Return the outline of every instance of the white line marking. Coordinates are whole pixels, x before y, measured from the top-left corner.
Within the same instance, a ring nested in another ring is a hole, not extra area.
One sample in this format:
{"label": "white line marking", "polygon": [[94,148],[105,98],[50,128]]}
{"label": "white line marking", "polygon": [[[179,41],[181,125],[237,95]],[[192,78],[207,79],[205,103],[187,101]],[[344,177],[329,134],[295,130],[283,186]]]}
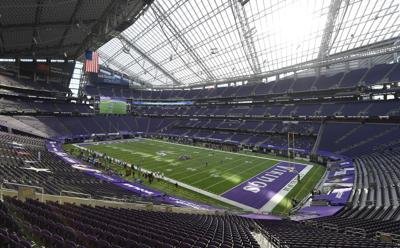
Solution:
{"label": "white line marking", "polygon": [[[213,187],[224,182],[225,181],[229,181],[230,180],[226,180],[229,178],[234,177],[237,175],[232,175],[230,176],[226,179],[224,179],[224,181],[219,181],[215,183],[204,188],[204,189],[208,189]],[[252,176],[246,179],[242,179],[244,180],[240,182],[239,185],[244,182],[254,177],[255,176]],[[245,172],[249,170],[254,169],[254,167],[250,167],[246,169],[241,171],[241,172]],[[230,168],[232,169],[225,170],[227,171],[235,168]],[[266,168],[265,167],[264,171],[267,169],[269,168]],[[257,166],[262,164],[260,163],[261,164],[257,164]],[[273,166],[268,167],[270,168],[271,167]],[[263,172],[258,172],[261,173]],[[242,163],[241,165],[243,165]],[[256,175],[258,175],[257,173]],[[230,189],[232,189],[231,187]],[[222,195],[221,193],[220,195]]]}
{"label": "white line marking", "polygon": [[[198,147],[190,145],[181,144],[163,141],[153,139],[143,138],[142,139],[161,143],[179,146],[183,146],[192,148],[196,149],[205,150],[222,153],[229,154],[235,156],[243,156],[262,159],[275,161],[282,162],[292,163],[306,165],[312,165],[310,164],[304,163],[295,161],[283,160],[266,157],[260,156],[251,155],[240,153],[229,152],[225,151],[215,150],[210,148]],[[86,144],[90,144],[95,143],[97,142],[87,142],[85,143],[79,143],[76,145]],[[135,141],[135,139],[127,139],[126,141],[130,142],[131,141]]]}
{"label": "white line marking", "polygon": [[[297,184],[297,174],[289,183],[278,192],[262,207],[260,209],[261,212],[271,212],[284,198]],[[309,165],[310,166],[306,166],[303,170],[299,172],[300,178],[301,180],[310,171],[313,166]]]}
{"label": "white line marking", "polygon": [[[209,192],[192,186],[170,178],[163,176],[163,180],[167,181],[173,184],[178,183],[179,186],[186,188],[193,191],[207,196],[211,198],[216,199],[222,202],[224,202],[242,209],[255,212],[258,210],[240,203],[223,197]],[[87,150],[87,148],[79,146],[79,144],[74,144],[72,145],[80,149]],[[150,173],[153,171],[147,170],[142,168],[141,171],[148,173]],[[101,153],[96,151],[96,153],[101,154],[103,153]],[[119,162],[121,160],[115,159]]]}
{"label": "white line marking", "polygon": [[[205,169],[204,171],[199,172],[194,174],[191,174],[182,178],[178,179],[180,180],[189,178],[197,175],[202,173],[206,173]],[[222,170],[222,172],[225,172],[236,168],[243,165],[244,164],[240,164],[238,165],[233,167],[227,168],[229,169]],[[215,168],[221,166],[221,164],[216,166],[209,165],[211,168]],[[178,172],[173,174],[175,176],[179,174],[182,174],[182,172]],[[208,178],[205,178],[198,180],[201,181],[205,179],[206,179]],[[197,181],[194,181],[196,182],[193,182],[194,185]],[[205,168],[209,167],[207,166],[208,167],[203,167]],[[185,172],[184,170],[183,172]]]}
{"label": "white line marking", "polygon": [[[282,189],[259,210],[240,203],[209,192],[175,180],[167,177],[164,177],[165,180],[170,182],[174,184],[177,183],[182,186],[193,191],[200,193],[207,196],[221,201],[238,207],[243,209],[248,210],[255,212],[271,212],[274,207],[292,190],[297,183],[292,183],[297,181],[297,177],[295,177]],[[233,155],[249,157],[275,161],[282,162],[300,164],[307,166],[299,173],[301,178],[302,178],[309,172],[313,165],[294,161],[283,160],[251,155],[239,153],[235,153],[223,151],[216,150],[208,148],[191,146],[190,145],[180,144],[162,141],[144,138],[147,140],[167,144],[179,146],[183,146],[203,150],[205,150]],[[241,183],[221,194],[223,194],[229,191],[243,183],[242,181]],[[141,170],[151,172],[151,171],[143,169]],[[87,144],[92,142],[88,142]]]}
{"label": "white line marking", "polygon": [[232,155],[243,156],[262,159],[275,161],[282,162],[292,163],[306,165],[312,165],[310,164],[304,163],[295,161],[283,160],[278,159],[270,158],[259,156],[244,154],[240,153],[236,153],[224,151],[216,150],[208,148],[192,146],[190,145],[181,144],[168,142],[156,140],[145,138],[145,140],[148,140],[156,142],[169,144],[179,146],[191,147],[192,148],[204,150],[209,150],[215,152],[224,153]]}

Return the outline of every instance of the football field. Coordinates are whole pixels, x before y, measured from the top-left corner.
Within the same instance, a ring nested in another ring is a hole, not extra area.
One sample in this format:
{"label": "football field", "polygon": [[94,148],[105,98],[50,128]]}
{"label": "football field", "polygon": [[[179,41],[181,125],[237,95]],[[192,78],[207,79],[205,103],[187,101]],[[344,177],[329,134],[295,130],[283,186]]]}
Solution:
{"label": "football field", "polygon": [[[163,141],[146,139],[136,139],[120,142],[105,144],[91,144],[85,147],[129,163],[137,165],[142,168],[150,171],[164,173],[164,176],[217,195],[222,195],[241,184],[267,170],[272,169],[279,165],[282,161],[277,157],[273,157],[251,153],[248,154],[227,152],[200,147],[169,143]],[[290,197],[301,196],[311,191],[314,186],[319,180],[323,173],[319,165],[309,166],[311,169],[304,178],[302,182],[302,187],[296,187],[289,193]],[[186,156],[186,160],[182,158]]]}
{"label": "football field", "polygon": [[101,100],[99,104],[99,109],[101,114],[126,114],[127,110],[127,105],[125,102],[113,100]]}

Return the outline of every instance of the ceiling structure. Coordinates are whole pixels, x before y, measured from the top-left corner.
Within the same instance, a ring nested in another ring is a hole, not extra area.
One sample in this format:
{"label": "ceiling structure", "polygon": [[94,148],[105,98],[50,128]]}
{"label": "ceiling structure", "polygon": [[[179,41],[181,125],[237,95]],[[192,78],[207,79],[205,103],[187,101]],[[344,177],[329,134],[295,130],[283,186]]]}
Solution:
{"label": "ceiling structure", "polygon": [[0,0],[0,58],[30,58],[45,59],[50,58],[75,59],[82,55],[85,50],[89,48],[96,49],[109,40],[116,30],[121,29],[121,31],[133,23],[148,5],[152,1],[138,0]]}
{"label": "ceiling structure", "polygon": [[297,67],[303,69],[326,63],[349,60],[354,58],[350,53],[361,57],[365,57],[392,52],[400,47],[400,0],[217,0],[204,0],[200,1],[178,0],[165,1],[155,0],[141,17],[132,25],[100,48],[101,63],[111,68],[122,72],[156,87],[187,86],[250,78],[255,78],[290,71]]}

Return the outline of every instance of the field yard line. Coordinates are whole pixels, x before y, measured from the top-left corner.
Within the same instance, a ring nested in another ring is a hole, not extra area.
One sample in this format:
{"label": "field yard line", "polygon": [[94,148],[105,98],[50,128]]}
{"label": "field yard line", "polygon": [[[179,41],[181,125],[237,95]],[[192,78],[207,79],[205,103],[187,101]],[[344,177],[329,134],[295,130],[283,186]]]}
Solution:
{"label": "field yard line", "polygon": [[312,165],[310,164],[294,161],[282,160],[278,159],[262,157],[263,156],[257,156],[239,153],[236,153],[218,150],[213,149],[209,148],[200,147],[189,145],[175,143],[157,140],[152,139],[144,138],[146,140],[163,143],[175,145],[188,147],[205,150],[209,150],[211,151],[229,154],[233,155],[244,156],[269,160],[281,162],[293,163],[297,164],[308,165]]}
{"label": "field yard line", "polygon": [[[199,147],[191,145],[182,144],[152,139],[146,138],[132,138],[134,139],[129,139],[123,140],[127,142],[115,142],[118,143],[123,143],[135,141],[146,140],[162,143],[180,146],[188,147],[196,149],[206,150],[223,153],[234,155],[251,157],[280,162],[284,162],[300,164],[305,165],[312,165],[310,164],[295,161],[283,160],[258,156],[251,155],[240,153],[236,153],[218,150],[213,149],[209,148]],[[83,144],[89,144],[98,143],[96,142],[84,142],[82,143],[78,143],[78,145]]]}
{"label": "field yard line", "polygon": [[[179,168],[178,172],[173,173],[169,173],[168,177],[171,178],[175,178],[181,182],[186,179],[189,178],[194,177],[197,175],[204,173],[209,173],[209,172],[202,170],[204,171],[199,171],[195,173],[190,174],[187,176],[180,178],[176,178],[176,175],[182,174],[188,172],[183,168]],[[239,167],[243,166],[243,164],[239,164],[233,167],[228,167],[227,169],[223,169],[220,171],[218,171],[218,174],[222,175],[227,172],[235,169]],[[202,189],[206,190],[222,183],[224,183],[230,181],[221,177],[221,181],[219,181]],[[262,165],[263,162],[253,164],[246,169],[241,171],[241,172],[245,172],[261,165]],[[206,180],[210,178],[204,177],[200,179],[192,182],[191,181],[191,185],[195,186],[198,183]],[[163,165],[159,165],[161,166],[156,166],[150,169],[153,171],[160,171],[160,169],[165,166]],[[243,156],[239,159],[235,160],[235,162],[242,161],[243,161],[247,158]],[[245,179],[237,185],[238,186],[246,180],[250,179],[251,177]],[[221,166],[221,164],[217,165],[209,168],[215,168]],[[233,175],[228,177],[229,178],[236,176],[237,175]],[[226,191],[228,191],[236,187],[230,188]],[[227,163],[222,165],[225,166],[225,165],[230,162],[227,161]],[[126,151],[120,150],[124,153]],[[220,195],[224,194],[222,193],[223,194],[218,194]],[[183,166],[186,167],[188,166]],[[264,170],[266,169],[265,167]]]}
{"label": "field yard line", "polygon": [[[205,195],[209,197],[229,204],[245,210],[256,212],[258,211],[257,209],[250,207],[232,200],[223,197],[207,191],[200,189],[173,179],[164,176],[162,179],[169,182],[173,184],[178,183],[179,186],[183,187],[201,194]],[[74,144],[72,145],[80,149],[87,150],[87,148],[79,146],[79,144]],[[152,173],[152,171],[141,168],[141,171],[143,171],[147,173]],[[104,154],[96,151],[95,152],[99,154]],[[114,158],[115,160],[120,161],[119,159]]]}
{"label": "field yard line", "polygon": [[[168,173],[170,178],[176,178],[176,175],[187,173],[188,172],[184,169],[188,166],[184,165],[177,166],[178,170],[177,171],[172,173]],[[190,174],[190,175],[177,179],[178,180],[184,180],[191,177],[204,173],[210,173],[204,170],[198,171],[198,172]],[[164,166],[165,168],[165,164],[161,164],[157,166],[152,166],[151,170],[156,171],[164,171],[163,168]],[[242,166],[244,164],[240,164],[234,167],[229,167],[228,169],[220,170],[222,171],[217,174],[222,174],[226,172]],[[207,168],[214,168],[222,166],[224,166],[230,162],[226,160],[225,164],[219,164],[215,166],[209,167]],[[192,185],[196,184],[197,183],[208,179],[208,176],[193,182]],[[247,158],[243,156],[239,159],[234,162],[245,160]],[[220,183],[228,181],[229,180],[223,179]],[[155,146],[162,146],[164,145],[160,145],[156,144]],[[253,167],[248,168],[253,170]],[[126,151],[120,150],[124,153]],[[195,149],[198,147],[192,147]],[[200,167],[203,168],[205,167]]]}
{"label": "field yard line", "polygon": [[192,186],[173,179],[167,177],[163,177],[163,179],[170,182],[174,184],[176,183],[180,186],[196,192],[207,196],[211,198],[216,199],[220,201],[224,202],[242,209],[251,211],[255,212],[259,211],[257,209],[250,207],[240,203],[226,198],[221,196],[207,191],[202,189],[197,188]]}
{"label": "field yard line", "polygon": [[[274,207],[291,191],[296,184],[294,183],[297,177],[294,178],[267,203],[259,210],[256,209],[237,202],[209,192],[175,180],[170,178],[164,177],[165,180],[173,183],[177,183],[182,186],[193,191],[203,194],[207,196],[227,203],[238,207],[243,209],[248,210],[255,212],[263,211],[264,212],[271,212]],[[210,151],[240,156],[256,158],[281,162],[293,163],[305,165],[307,167],[300,172],[300,177],[304,177],[313,166],[314,165],[299,162],[275,159],[271,158],[264,157],[245,154],[229,152],[211,149],[210,148],[198,147],[189,145],[174,143],[144,138],[142,139],[161,143],[168,144],[172,145],[181,146]],[[303,176],[303,172],[307,169],[307,171]],[[141,170],[146,171],[145,168]],[[90,143],[96,143],[94,142],[87,142]],[[276,198],[272,204],[274,198]],[[238,184],[236,187],[241,184]],[[280,200],[277,198],[281,198]]]}
{"label": "field yard line", "polygon": [[[284,198],[297,184],[297,176],[296,176],[283,188],[278,192],[261,208],[260,209],[261,212],[271,212],[275,207],[277,205],[281,202]],[[312,165],[308,165],[301,171],[299,173],[301,179],[305,177],[313,167]]]}
{"label": "field yard line", "polygon": [[[227,169],[220,171],[215,172],[219,174],[222,176],[222,174],[226,172],[236,168],[243,165],[244,164],[238,164],[237,166],[231,167]],[[195,184],[199,182],[201,182],[208,179],[209,178],[205,177],[203,178],[193,182],[193,184]],[[223,182],[227,181],[226,179],[222,179],[224,180],[220,182]],[[249,168],[253,169],[255,168],[251,167]],[[188,177],[184,177],[186,178],[190,177],[189,175]]]}
{"label": "field yard line", "polygon": [[[215,183],[204,188],[204,189],[208,189],[225,181],[230,181],[226,179],[222,180],[224,181],[219,181]],[[246,169],[241,171],[241,172],[245,172],[249,170],[254,169],[254,167],[250,167]],[[243,181],[239,183],[239,185],[249,179],[255,176],[251,176],[250,178],[246,179],[243,180]],[[224,172],[228,171],[237,167],[238,166],[234,167],[224,171]],[[228,177],[228,178],[236,176],[237,175],[232,175]],[[261,163],[257,164],[257,166],[263,164]],[[264,171],[266,170],[264,167]],[[221,193],[220,195],[222,195]]]}
{"label": "field yard line", "polygon": [[[187,176],[178,179],[178,177],[176,180],[182,181],[188,178],[194,177],[200,174],[205,173],[210,173],[207,171],[203,170],[195,173],[190,174]],[[168,177],[172,178],[176,178],[176,175],[182,174],[187,172],[184,168],[180,168],[174,173],[169,173]],[[239,167],[243,166],[243,164],[239,164],[233,167],[228,167],[227,169],[223,169],[217,172],[217,173],[222,175],[227,172],[235,169]],[[221,178],[222,180],[203,189],[205,189],[206,190],[219,184],[224,183],[228,181],[227,179]],[[246,169],[241,171],[242,172],[243,172],[254,169],[254,167],[257,167],[263,164],[260,162],[253,165],[252,165]],[[160,165],[152,168],[150,169],[153,171],[164,171],[160,168],[165,167],[165,165]],[[209,179],[208,177],[204,177],[200,179],[191,183],[191,185],[195,185],[195,184],[203,181]],[[224,166],[229,163],[228,161],[224,164],[218,164],[217,166],[207,167],[209,168],[213,168],[213,169],[220,166]],[[234,161],[236,162],[241,161],[246,159],[246,157],[242,157],[239,159]],[[228,178],[236,176],[237,175],[233,175],[228,177]],[[184,166],[182,167],[186,167],[188,166]]]}
{"label": "field yard line", "polygon": [[[180,180],[184,179],[189,178],[198,174],[203,173],[206,171],[199,172],[201,171],[197,172],[199,173],[195,173],[185,177],[178,179]],[[184,171],[182,171],[175,173],[170,174],[170,176],[172,175],[176,176],[175,175],[186,172],[187,174],[187,172],[183,170]],[[239,166],[240,166],[242,165],[238,165],[232,168],[235,168]],[[207,167],[210,168],[215,168],[215,166],[213,167]],[[199,179],[201,180],[205,179],[203,178],[204,179]],[[243,159],[245,159],[244,157]],[[224,171],[226,171],[225,169]]]}
{"label": "field yard line", "polygon": [[[171,173],[167,173],[169,174],[169,177],[175,177],[175,176],[183,173],[187,173],[188,172],[184,169],[187,168],[187,165],[181,164],[183,165],[178,165],[177,167],[173,167],[175,171],[175,169],[177,169],[176,172]],[[160,162],[160,165],[152,166],[151,170],[154,171],[164,171],[165,165],[168,162],[158,161]],[[205,170],[200,171],[199,169],[199,171],[193,174],[193,173],[188,176],[181,178],[178,179],[181,180],[203,173],[206,173],[206,170]],[[121,152],[128,153],[124,150],[121,150],[123,149],[117,147],[116,149],[120,150]],[[207,167],[208,169],[218,167],[222,165],[218,165],[216,166],[211,167]],[[240,160],[238,161],[246,159],[245,156],[244,158],[240,158]],[[201,168],[205,168],[205,166],[203,167],[199,167]],[[142,166],[144,165],[140,165],[138,166]],[[162,164],[161,162],[162,162],[164,163]],[[155,145],[158,146],[160,145]]]}

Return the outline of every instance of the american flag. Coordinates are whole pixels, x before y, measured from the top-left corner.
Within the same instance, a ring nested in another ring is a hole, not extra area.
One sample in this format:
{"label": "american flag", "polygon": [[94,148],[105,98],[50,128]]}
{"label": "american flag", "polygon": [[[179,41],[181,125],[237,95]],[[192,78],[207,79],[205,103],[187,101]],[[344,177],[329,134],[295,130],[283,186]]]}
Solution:
{"label": "american flag", "polygon": [[85,62],[85,71],[87,72],[98,73],[99,69],[99,57],[97,52],[91,51],[87,51],[85,55],[86,59]]}

